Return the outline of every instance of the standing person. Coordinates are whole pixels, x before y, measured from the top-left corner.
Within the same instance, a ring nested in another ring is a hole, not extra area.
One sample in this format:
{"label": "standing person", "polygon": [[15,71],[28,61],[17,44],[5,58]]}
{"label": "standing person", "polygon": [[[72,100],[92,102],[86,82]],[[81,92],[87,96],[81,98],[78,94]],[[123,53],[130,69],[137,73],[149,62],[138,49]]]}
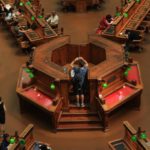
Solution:
{"label": "standing person", "polygon": [[[87,70],[88,65],[87,61],[81,57],[79,57],[75,59],[71,64],[72,68],[73,67],[72,71],[73,69],[74,73],[72,72],[71,71],[73,80],[74,91],[76,95],[76,98],[77,106],[80,107],[80,98],[81,100],[81,107],[85,107],[85,95],[84,97],[86,86],[87,74],[88,68]],[[74,65],[76,64],[74,63],[78,63],[78,67]]]}
{"label": "standing person", "polygon": [[49,14],[49,18],[46,19],[48,20],[46,20],[52,28],[52,29],[56,29],[57,30],[58,29],[59,17],[56,13],[56,12],[53,11],[51,14],[50,16]]}
{"label": "standing person", "polygon": [[3,103],[1,96],[0,98],[0,128],[1,132],[4,132],[5,118],[5,114],[6,108],[4,102]]}

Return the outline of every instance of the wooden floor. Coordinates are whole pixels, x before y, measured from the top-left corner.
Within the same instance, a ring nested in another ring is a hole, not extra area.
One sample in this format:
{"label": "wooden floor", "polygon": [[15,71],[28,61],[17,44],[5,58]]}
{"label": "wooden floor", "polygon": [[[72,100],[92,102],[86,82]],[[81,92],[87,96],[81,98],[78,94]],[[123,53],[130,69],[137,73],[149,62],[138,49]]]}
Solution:
{"label": "wooden floor", "polygon": [[[49,125],[48,118],[44,117],[40,115],[37,115],[36,110],[27,110],[27,113],[20,115],[19,109],[18,98],[15,91],[18,74],[20,66],[28,59],[21,51],[17,46],[15,41],[13,37],[4,27],[0,27],[0,90],[0,94],[3,98],[6,104],[7,110],[6,131],[13,135],[15,130],[22,131],[27,124],[31,123],[35,124],[35,135],[36,139],[50,143],[54,150],[80,150],[84,149],[89,150],[108,150],[108,141],[122,137],[124,133],[122,123],[125,120],[127,120],[136,128],[141,125],[145,131],[146,130],[148,135],[150,135],[150,117],[148,116],[150,112],[150,89],[149,91],[150,83],[150,60],[149,62],[150,54],[150,34],[147,35],[144,47],[144,51],[141,53],[132,53],[131,55],[140,63],[141,71],[142,76],[144,84],[144,91],[142,96],[142,100],[141,111],[137,111],[130,109],[123,109],[116,113],[112,118],[110,124],[110,132],[104,133],[101,131],[65,132],[54,133],[50,131]],[[86,43],[88,38],[86,34],[94,32],[98,24],[100,17],[105,14],[110,13],[115,14],[115,7],[119,5],[120,0],[105,0],[106,2],[100,10],[101,11],[93,11],[85,13],[65,13],[59,12],[60,20],[60,26],[63,26],[65,34],[72,35],[71,42],[75,44]],[[42,0],[42,3],[46,11],[46,13],[56,9],[59,7],[57,0]]]}

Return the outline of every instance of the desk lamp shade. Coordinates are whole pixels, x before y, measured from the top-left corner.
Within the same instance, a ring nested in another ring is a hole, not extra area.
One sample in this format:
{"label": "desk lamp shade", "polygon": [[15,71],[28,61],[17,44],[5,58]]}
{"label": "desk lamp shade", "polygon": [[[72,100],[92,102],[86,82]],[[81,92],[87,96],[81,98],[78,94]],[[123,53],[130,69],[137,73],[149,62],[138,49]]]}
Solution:
{"label": "desk lamp shade", "polygon": [[116,16],[118,17],[122,15],[121,14],[120,12],[116,12]]}
{"label": "desk lamp shade", "polygon": [[137,141],[137,136],[135,135],[134,134],[131,138],[132,141],[135,142]]}
{"label": "desk lamp shade", "polygon": [[22,145],[26,145],[24,144],[26,143],[24,139],[20,139],[19,143]]}
{"label": "desk lamp shade", "polygon": [[147,137],[146,133],[141,133],[140,138],[142,139],[146,139]]}
{"label": "desk lamp shade", "polygon": [[26,2],[27,5],[31,5],[31,2],[29,1]]}
{"label": "desk lamp shade", "polygon": [[124,76],[128,76],[128,71],[125,71],[124,74]]}
{"label": "desk lamp shade", "polygon": [[137,3],[140,3],[142,1],[140,0],[136,0]]}
{"label": "desk lamp shade", "polygon": [[103,83],[102,86],[103,88],[107,88],[108,86],[108,84],[107,83]]}
{"label": "desk lamp shade", "polygon": [[31,20],[34,21],[35,19],[34,15],[33,17],[32,15]]}
{"label": "desk lamp shade", "polygon": [[9,140],[10,145],[11,144],[14,144],[16,142],[15,138],[11,137]]}
{"label": "desk lamp shade", "polygon": [[128,17],[128,13],[126,12],[122,14],[124,15],[123,16],[126,18]]}
{"label": "desk lamp shade", "polygon": [[30,71],[29,76],[30,78],[34,78],[34,74],[31,72]]}
{"label": "desk lamp shade", "polygon": [[43,18],[43,16],[41,15],[39,15],[38,18]]}
{"label": "desk lamp shade", "polygon": [[19,6],[23,6],[24,4],[25,3],[21,2],[20,1]]}
{"label": "desk lamp shade", "polygon": [[51,83],[50,85],[50,89],[53,90],[55,90],[56,87],[54,83]]}
{"label": "desk lamp shade", "polygon": [[32,71],[28,68],[25,68],[25,72],[30,73]]}
{"label": "desk lamp shade", "polygon": [[127,71],[131,70],[131,67],[127,67]]}

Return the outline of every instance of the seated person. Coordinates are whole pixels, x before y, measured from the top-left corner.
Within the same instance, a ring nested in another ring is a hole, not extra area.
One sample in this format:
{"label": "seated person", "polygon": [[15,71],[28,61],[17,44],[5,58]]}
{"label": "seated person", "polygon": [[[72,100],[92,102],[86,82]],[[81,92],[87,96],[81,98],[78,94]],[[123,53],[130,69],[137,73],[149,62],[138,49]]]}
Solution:
{"label": "seated person", "polygon": [[125,33],[126,37],[127,35],[128,40],[132,41],[135,40],[140,40],[141,39],[140,32],[138,31],[130,30],[126,30]]}
{"label": "seated person", "polygon": [[4,133],[2,142],[0,146],[0,150],[7,150],[7,148],[9,144],[9,134],[5,134]]}
{"label": "seated person", "polygon": [[[87,74],[88,68],[87,70],[88,65],[87,61],[81,57],[78,57],[72,61],[71,66],[73,69],[71,70],[71,74],[73,86],[74,91],[76,96],[77,106],[80,107],[80,97],[81,99],[81,107],[85,107],[84,96],[86,87],[87,79]],[[76,64],[77,62],[77,66]]]}
{"label": "seated person", "polygon": [[12,13],[12,15],[13,19],[17,20],[19,16],[22,16],[22,14],[19,10],[15,9],[14,9]]}
{"label": "seated person", "polygon": [[12,14],[10,11],[6,17],[5,16],[5,21],[11,21],[13,19]]}
{"label": "seated person", "polygon": [[92,0],[92,6],[95,8],[100,8],[101,5],[101,1],[99,0]]}
{"label": "seated person", "polygon": [[134,46],[133,44],[134,40],[141,40],[142,38],[139,31],[130,30],[126,30],[125,33],[125,34],[127,38],[125,45],[125,50],[128,51],[133,48],[139,50],[140,52],[141,48],[140,46],[135,44]]}
{"label": "seated person", "polygon": [[20,37],[24,35],[23,31],[24,33],[24,30],[20,29],[19,24],[18,22],[14,22],[13,26],[11,26],[11,29],[13,33],[14,33],[16,37]]}
{"label": "seated person", "polygon": [[49,146],[45,145],[40,145],[39,148],[39,150],[51,150],[51,148]]}
{"label": "seated person", "polygon": [[14,9],[8,4],[6,4],[5,7],[6,16],[5,17],[5,21],[11,21],[13,18],[12,14]]}
{"label": "seated person", "polygon": [[63,11],[68,11],[66,12],[71,11],[75,11],[76,8],[75,7],[71,1],[61,0],[61,4],[63,7]]}
{"label": "seated person", "polygon": [[57,12],[51,12],[53,13],[49,14],[49,16],[46,20],[52,28],[53,29],[58,29],[59,17],[56,13]]}
{"label": "seated person", "polygon": [[97,32],[97,34],[99,30],[99,32],[103,30],[104,30],[109,27],[112,23],[113,21],[113,17],[109,14],[107,15],[101,19],[100,24],[99,22],[99,26]]}

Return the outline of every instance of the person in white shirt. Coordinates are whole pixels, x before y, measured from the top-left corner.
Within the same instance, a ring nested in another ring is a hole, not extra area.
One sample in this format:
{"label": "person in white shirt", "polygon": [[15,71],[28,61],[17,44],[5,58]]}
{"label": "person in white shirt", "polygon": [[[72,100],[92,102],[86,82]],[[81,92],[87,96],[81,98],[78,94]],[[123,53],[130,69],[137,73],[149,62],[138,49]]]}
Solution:
{"label": "person in white shirt", "polygon": [[50,25],[53,29],[57,29],[58,28],[59,18],[59,16],[55,13],[57,12],[52,12],[50,16],[49,14],[49,19],[48,17],[46,21],[47,21]]}

